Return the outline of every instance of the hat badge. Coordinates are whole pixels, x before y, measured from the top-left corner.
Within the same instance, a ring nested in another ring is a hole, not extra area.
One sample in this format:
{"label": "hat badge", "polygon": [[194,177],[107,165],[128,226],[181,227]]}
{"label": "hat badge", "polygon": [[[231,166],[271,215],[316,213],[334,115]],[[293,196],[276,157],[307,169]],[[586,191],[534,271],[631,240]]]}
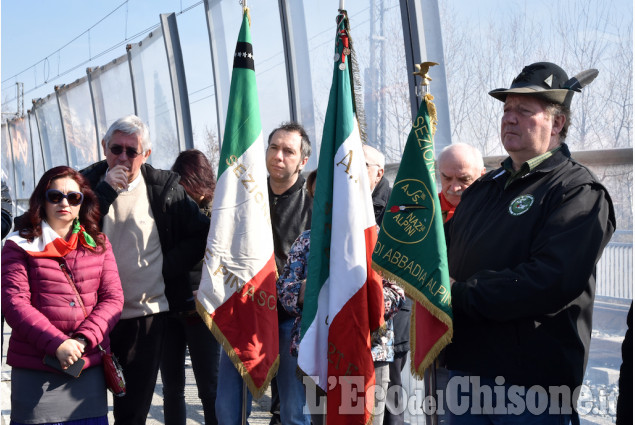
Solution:
{"label": "hat badge", "polygon": [[551,74],[543,81],[550,87],[552,87],[553,79],[553,74]]}

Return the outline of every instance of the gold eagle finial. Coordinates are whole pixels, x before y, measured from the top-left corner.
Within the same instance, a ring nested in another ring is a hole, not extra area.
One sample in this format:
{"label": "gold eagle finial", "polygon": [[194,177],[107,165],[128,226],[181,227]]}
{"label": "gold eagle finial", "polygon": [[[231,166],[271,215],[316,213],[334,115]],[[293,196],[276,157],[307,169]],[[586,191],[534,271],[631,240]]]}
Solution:
{"label": "gold eagle finial", "polygon": [[422,77],[422,81],[421,85],[425,86],[429,85],[431,78],[428,74],[429,68],[440,64],[433,62],[426,61],[428,62],[423,62],[419,64],[415,64],[416,72],[413,73],[413,75]]}

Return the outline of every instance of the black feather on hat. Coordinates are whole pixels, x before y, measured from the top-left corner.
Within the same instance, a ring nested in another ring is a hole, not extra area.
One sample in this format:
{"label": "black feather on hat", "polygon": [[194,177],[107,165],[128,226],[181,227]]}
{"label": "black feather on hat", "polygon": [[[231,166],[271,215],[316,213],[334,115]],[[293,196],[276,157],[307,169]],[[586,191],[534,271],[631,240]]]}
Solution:
{"label": "black feather on hat", "polygon": [[539,98],[548,102],[563,105],[569,109],[574,92],[580,92],[582,88],[592,82],[597,76],[599,72],[597,69],[591,69],[584,71],[569,79],[565,71],[555,64],[548,62],[539,62],[524,67],[522,71],[513,81],[509,89],[501,88],[490,91],[489,95],[499,100],[505,102],[507,94],[516,94],[527,95]]}

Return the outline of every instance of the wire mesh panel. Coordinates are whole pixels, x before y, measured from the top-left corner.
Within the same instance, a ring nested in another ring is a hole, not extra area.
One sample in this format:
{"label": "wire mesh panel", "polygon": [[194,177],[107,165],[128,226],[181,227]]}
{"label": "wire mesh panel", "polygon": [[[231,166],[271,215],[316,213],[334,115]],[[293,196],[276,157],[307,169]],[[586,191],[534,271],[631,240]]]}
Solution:
{"label": "wire mesh panel", "polygon": [[28,110],[27,118],[30,131],[30,138],[32,146],[33,151],[33,162],[35,181],[36,183],[45,170],[43,158],[43,150],[40,141],[40,137],[38,128],[36,118],[32,112]]}
{"label": "wire mesh panel", "polygon": [[94,107],[98,141],[102,140],[110,125],[119,118],[128,115],[135,113],[132,84],[130,76],[130,72],[127,55],[123,55],[104,66],[87,70]]}
{"label": "wire mesh panel", "polygon": [[63,86],[57,91],[67,145],[69,154],[70,166],[76,169],[81,169],[97,161],[98,157],[93,109],[87,77],[85,77],[68,86]]}
{"label": "wire mesh panel", "polygon": [[169,169],[179,152],[174,106],[168,65],[163,37],[161,30],[155,30],[146,39],[131,47],[130,56],[138,116],[148,125],[150,132],[150,138],[154,147],[152,154],[148,161],[158,168]]}
{"label": "wire mesh panel", "polygon": [[15,192],[14,185],[14,172],[12,155],[11,153],[10,138],[8,130],[8,126],[6,124],[2,124],[1,129],[1,135],[2,139],[1,148],[1,156],[2,178],[12,190],[12,192]]}
{"label": "wire mesh panel", "polygon": [[[362,89],[363,106],[365,110],[367,141],[370,145],[376,147],[386,155],[386,162],[399,162],[406,141],[412,125],[412,117],[409,100],[411,88],[407,82],[414,69],[407,69],[399,0],[351,0],[346,2],[346,7],[350,20],[352,41],[356,55]],[[336,4],[326,9],[317,2],[304,2],[304,9],[309,49],[316,134],[316,144],[321,142],[326,106],[332,76],[335,18],[337,11]]]}
{"label": "wire mesh panel", "polygon": [[[249,3],[251,20],[251,28],[257,87],[262,125],[263,133],[265,140],[269,133],[282,122],[290,119],[289,101],[281,26],[277,0],[266,0]],[[223,13],[227,50],[230,57],[229,65],[232,66],[234,54],[242,16],[242,11],[236,3],[226,1],[221,3]]]}
{"label": "wire mesh panel", "polygon": [[[218,155],[218,132],[216,104],[216,89],[214,82],[211,54],[207,39],[201,36],[207,31],[204,10],[199,13],[184,14],[177,17],[183,57],[187,81],[194,140],[194,147],[202,151],[212,160]],[[227,80],[225,90],[229,91],[229,80]],[[198,67],[186,65],[199,63]],[[224,114],[227,107],[225,104]]]}
{"label": "wire mesh panel", "polygon": [[8,125],[8,129],[11,140],[11,146],[15,176],[15,182],[16,186],[12,196],[16,199],[28,199],[30,196],[35,186],[33,168],[33,158],[30,133],[27,118],[21,118],[11,121]]}
{"label": "wire mesh panel", "polygon": [[37,119],[41,142],[43,149],[45,170],[56,166],[63,165],[68,165],[61,119],[58,104],[55,94],[51,94],[46,97],[37,101],[34,107],[34,111]]}
{"label": "wire mesh panel", "polygon": [[595,295],[616,298],[629,299],[633,299],[633,250],[632,243],[609,243],[605,249],[601,258],[597,266],[596,277],[597,287]]}

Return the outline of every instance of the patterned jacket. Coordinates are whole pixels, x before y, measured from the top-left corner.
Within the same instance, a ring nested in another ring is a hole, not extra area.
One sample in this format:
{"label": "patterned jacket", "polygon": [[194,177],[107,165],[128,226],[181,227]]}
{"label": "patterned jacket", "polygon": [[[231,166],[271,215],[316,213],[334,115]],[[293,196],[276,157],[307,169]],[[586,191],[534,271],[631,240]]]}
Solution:
{"label": "patterned jacket", "polygon": [[[307,266],[310,246],[310,230],[306,230],[300,234],[291,247],[286,264],[277,282],[277,290],[279,302],[288,314],[296,318],[292,331],[292,340],[290,350],[292,355],[297,356],[298,353],[302,307],[298,305],[298,296],[302,285],[306,280],[308,268]],[[394,337],[392,318],[403,304],[405,299],[403,289],[391,282],[383,280],[383,288],[385,308],[384,317],[386,321],[386,327],[373,333],[371,349],[374,361],[392,361],[394,357],[393,345]]]}

